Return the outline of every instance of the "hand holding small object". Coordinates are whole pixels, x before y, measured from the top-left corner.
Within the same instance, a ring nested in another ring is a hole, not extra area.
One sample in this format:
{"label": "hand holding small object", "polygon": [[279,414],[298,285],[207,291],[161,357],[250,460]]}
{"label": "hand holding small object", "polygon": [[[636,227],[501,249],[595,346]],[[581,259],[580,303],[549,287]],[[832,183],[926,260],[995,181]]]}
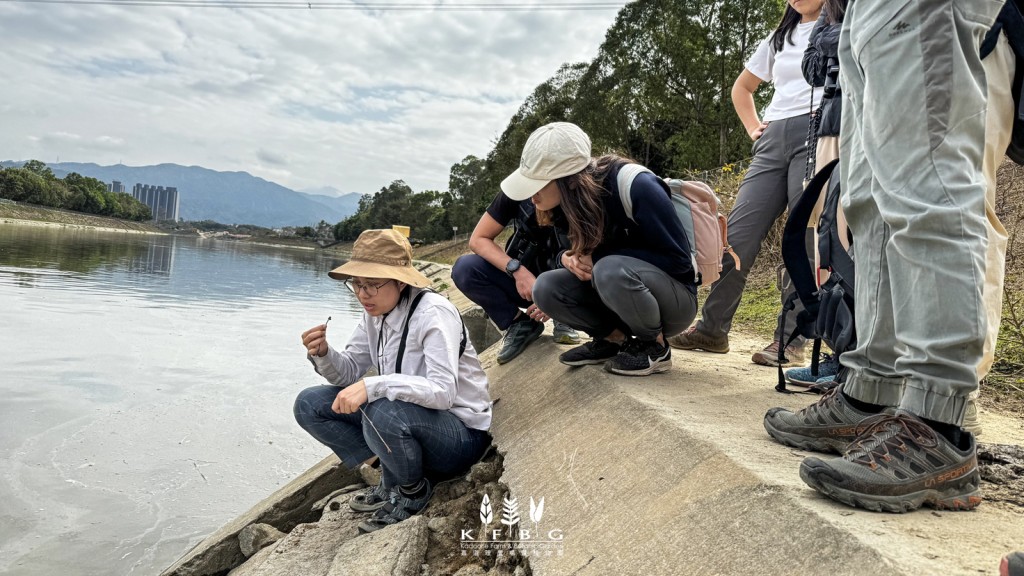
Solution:
{"label": "hand holding small object", "polygon": [[322,357],[327,354],[328,348],[326,337],[326,328],[331,319],[330,315],[324,324],[311,328],[301,334],[302,342],[307,351],[310,356]]}

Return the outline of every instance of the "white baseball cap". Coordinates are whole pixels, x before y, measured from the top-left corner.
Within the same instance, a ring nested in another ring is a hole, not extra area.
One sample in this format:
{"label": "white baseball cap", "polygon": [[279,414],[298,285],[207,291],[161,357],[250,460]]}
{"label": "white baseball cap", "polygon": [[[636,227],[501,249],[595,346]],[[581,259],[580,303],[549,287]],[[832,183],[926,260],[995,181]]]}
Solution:
{"label": "white baseball cap", "polygon": [[578,173],[584,169],[591,161],[591,141],[585,132],[575,124],[564,122],[554,122],[539,128],[529,136],[522,153],[520,167],[501,182],[501,189],[510,199],[519,201],[529,199],[552,180]]}

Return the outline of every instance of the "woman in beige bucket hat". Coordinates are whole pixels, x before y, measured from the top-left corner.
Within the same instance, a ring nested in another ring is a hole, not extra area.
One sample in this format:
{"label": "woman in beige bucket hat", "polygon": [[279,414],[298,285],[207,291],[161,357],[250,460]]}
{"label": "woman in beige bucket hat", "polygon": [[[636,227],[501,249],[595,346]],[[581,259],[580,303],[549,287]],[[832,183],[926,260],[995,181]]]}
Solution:
{"label": "woman in beige bucket hat", "polygon": [[[304,389],[298,396],[293,409],[299,426],[334,451],[349,469],[376,456],[381,460],[382,481],[350,499],[350,506],[357,511],[374,513],[358,527],[365,533],[404,520],[424,509],[431,495],[433,482],[458,475],[479,459],[490,444],[491,403],[487,379],[472,345],[468,340],[458,311],[445,297],[427,289],[431,282],[413,266],[411,247],[402,235],[392,230],[366,230],[356,239],[351,260],[328,273],[332,278],[344,281],[365,309],[361,321],[342,351],[328,345],[326,323],[303,332],[301,341],[316,371],[331,384]],[[364,376],[370,368],[376,369],[378,376]]]}

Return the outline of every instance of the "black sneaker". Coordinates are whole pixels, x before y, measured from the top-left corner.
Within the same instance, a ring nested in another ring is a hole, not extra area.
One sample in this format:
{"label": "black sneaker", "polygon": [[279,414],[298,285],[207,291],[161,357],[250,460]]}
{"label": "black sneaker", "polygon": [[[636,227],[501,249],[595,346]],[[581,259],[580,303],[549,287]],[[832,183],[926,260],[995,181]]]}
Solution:
{"label": "black sneaker", "polygon": [[559,361],[564,364],[571,366],[581,366],[593,364],[601,364],[614,357],[619,353],[621,346],[616,343],[601,339],[596,339],[581,345],[573,348],[563,353],[559,357]]}
{"label": "black sneaker", "polygon": [[925,504],[938,509],[971,510],[981,504],[980,477],[977,461],[975,440],[969,432],[962,432],[963,446],[957,447],[914,415],[901,411],[876,420],[848,448],[843,457],[824,460],[810,456],[800,465],[800,476],[812,488],[833,499],[849,505],[875,511],[902,513],[914,510]]}
{"label": "black sneaker", "polygon": [[502,347],[498,354],[496,359],[499,364],[507,363],[522,353],[529,344],[539,338],[543,331],[544,327],[542,323],[531,320],[519,320],[512,323],[506,331],[504,338]]}
{"label": "black sneaker", "polygon": [[411,498],[403,494],[398,486],[391,488],[389,500],[368,519],[359,524],[358,529],[361,534],[369,533],[405,520],[417,514],[426,508],[432,495],[433,487],[428,480],[424,479],[426,486],[423,495],[417,498]]}
{"label": "black sneaker", "polygon": [[669,346],[659,343],[655,340],[647,340],[632,339],[624,345],[619,353],[605,364],[605,370],[617,374],[631,376],[643,376],[668,371],[671,366],[671,350]]}

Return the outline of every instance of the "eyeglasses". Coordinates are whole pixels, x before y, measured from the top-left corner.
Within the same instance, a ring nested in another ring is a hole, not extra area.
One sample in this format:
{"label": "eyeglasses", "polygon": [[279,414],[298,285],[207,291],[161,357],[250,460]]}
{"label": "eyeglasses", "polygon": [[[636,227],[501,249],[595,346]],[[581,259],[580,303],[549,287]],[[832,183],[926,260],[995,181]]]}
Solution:
{"label": "eyeglasses", "polygon": [[393,281],[393,279],[388,279],[378,284],[366,283],[360,283],[350,280],[345,281],[345,285],[355,294],[358,295],[361,290],[365,292],[368,297],[372,297],[376,296],[380,288]]}

